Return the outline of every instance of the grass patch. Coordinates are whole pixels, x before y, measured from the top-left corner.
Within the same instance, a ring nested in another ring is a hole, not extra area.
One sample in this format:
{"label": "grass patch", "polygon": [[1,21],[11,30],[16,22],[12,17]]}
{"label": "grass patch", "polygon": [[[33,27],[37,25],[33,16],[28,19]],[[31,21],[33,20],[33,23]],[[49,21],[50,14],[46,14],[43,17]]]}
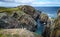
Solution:
{"label": "grass patch", "polygon": [[0,12],[5,12],[14,11],[15,9],[15,11],[20,9],[16,8],[8,8],[0,7]]}
{"label": "grass patch", "polygon": [[19,15],[21,15],[25,13],[18,8],[19,7],[10,8],[0,7],[0,16],[4,15],[5,11],[8,15],[10,15],[15,11],[16,13],[17,11]]}
{"label": "grass patch", "polygon": [[0,37],[19,37],[19,35],[17,34],[12,35],[10,34],[0,34]]}

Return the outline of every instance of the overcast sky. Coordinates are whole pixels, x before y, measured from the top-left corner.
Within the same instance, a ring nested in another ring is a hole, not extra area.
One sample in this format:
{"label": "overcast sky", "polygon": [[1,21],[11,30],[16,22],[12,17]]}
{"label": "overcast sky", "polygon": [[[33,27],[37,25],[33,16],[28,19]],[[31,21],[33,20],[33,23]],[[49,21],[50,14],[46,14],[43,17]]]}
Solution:
{"label": "overcast sky", "polygon": [[0,6],[10,7],[14,7],[20,5],[25,5],[38,6],[60,6],[60,0],[0,0]]}

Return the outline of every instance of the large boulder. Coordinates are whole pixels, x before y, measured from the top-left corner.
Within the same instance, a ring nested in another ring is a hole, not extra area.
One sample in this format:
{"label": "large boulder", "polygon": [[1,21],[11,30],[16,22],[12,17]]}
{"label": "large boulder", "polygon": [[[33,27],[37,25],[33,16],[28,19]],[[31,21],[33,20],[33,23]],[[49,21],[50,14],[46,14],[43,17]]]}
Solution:
{"label": "large boulder", "polygon": [[25,13],[30,15],[35,19],[39,16],[41,12],[36,10],[34,7],[26,5],[21,5],[23,6],[18,6],[19,9],[25,12]]}
{"label": "large boulder", "polygon": [[48,15],[47,14],[41,13],[39,17],[41,23],[47,24],[48,19]]}

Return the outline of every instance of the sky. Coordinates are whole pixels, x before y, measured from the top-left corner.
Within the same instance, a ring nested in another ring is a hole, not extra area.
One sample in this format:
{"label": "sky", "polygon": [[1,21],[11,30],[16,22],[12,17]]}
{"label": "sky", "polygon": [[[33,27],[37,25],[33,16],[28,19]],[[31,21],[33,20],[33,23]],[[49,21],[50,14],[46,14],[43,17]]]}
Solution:
{"label": "sky", "polygon": [[20,5],[25,5],[38,6],[60,6],[60,0],[0,0],[0,6],[11,7],[19,6]]}

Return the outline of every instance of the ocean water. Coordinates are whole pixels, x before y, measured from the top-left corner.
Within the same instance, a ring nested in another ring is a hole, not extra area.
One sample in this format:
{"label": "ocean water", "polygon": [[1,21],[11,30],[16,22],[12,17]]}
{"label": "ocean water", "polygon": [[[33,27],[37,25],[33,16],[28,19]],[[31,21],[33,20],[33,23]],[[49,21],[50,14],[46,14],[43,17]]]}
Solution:
{"label": "ocean water", "polygon": [[[45,13],[50,17],[56,17],[57,16],[57,12],[60,7],[35,7],[35,9],[36,9],[43,12],[44,13]],[[42,33],[44,30],[44,25],[42,25],[39,21],[39,19],[37,19],[37,22],[38,26],[36,32],[38,34],[42,34]]]}
{"label": "ocean water", "polygon": [[42,33],[44,30],[44,25],[40,23],[40,21],[41,20],[37,19],[37,28],[36,33],[38,34],[42,34]]}
{"label": "ocean water", "polygon": [[60,7],[35,7],[35,9],[36,9],[43,12],[44,13],[45,13],[50,17],[56,17],[57,16],[57,12]]}

